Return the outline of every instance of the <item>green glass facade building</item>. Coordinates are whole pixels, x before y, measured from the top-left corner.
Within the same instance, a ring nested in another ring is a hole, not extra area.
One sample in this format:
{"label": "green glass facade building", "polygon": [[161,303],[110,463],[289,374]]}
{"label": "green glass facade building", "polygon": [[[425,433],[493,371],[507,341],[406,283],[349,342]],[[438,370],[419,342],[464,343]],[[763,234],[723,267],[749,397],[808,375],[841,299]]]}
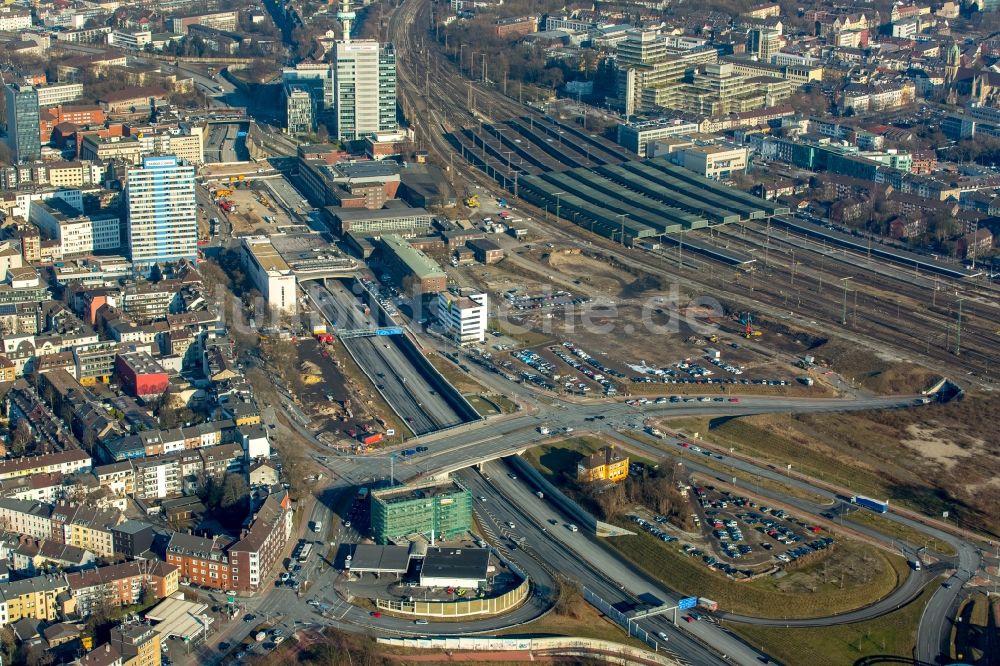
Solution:
{"label": "green glass facade building", "polygon": [[472,494],[454,481],[444,483],[430,482],[414,486],[400,487],[375,491],[371,495],[371,524],[376,543],[385,544],[417,533],[429,538],[449,540],[459,537],[472,529]]}

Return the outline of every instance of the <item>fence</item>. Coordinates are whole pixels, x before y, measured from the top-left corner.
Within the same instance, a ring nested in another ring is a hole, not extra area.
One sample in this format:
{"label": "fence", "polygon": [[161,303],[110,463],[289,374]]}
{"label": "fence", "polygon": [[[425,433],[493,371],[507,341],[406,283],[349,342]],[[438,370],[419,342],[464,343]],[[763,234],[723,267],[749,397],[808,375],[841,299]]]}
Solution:
{"label": "fence", "polygon": [[543,652],[554,655],[574,655],[587,656],[600,655],[603,661],[631,664],[636,663],[666,666],[681,666],[680,662],[665,654],[652,652],[608,641],[575,637],[521,638],[480,637],[410,638],[380,638],[378,643],[409,648],[440,650],[498,651]]}
{"label": "fence", "polygon": [[630,635],[644,642],[655,650],[660,649],[657,641],[622,612],[616,609],[603,599],[587,588],[584,588],[583,596],[586,601],[593,606],[600,612],[620,626]]}
{"label": "fence", "polygon": [[428,601],[413,601],[377,600],[376,605],[380,609],[399,614],[426,617],[461,617],[479,615],[495,615],[509,611],[523,602],[529,596],[530,584],[525,579],[519,586],[498,597],[472,599],[450,602]]}

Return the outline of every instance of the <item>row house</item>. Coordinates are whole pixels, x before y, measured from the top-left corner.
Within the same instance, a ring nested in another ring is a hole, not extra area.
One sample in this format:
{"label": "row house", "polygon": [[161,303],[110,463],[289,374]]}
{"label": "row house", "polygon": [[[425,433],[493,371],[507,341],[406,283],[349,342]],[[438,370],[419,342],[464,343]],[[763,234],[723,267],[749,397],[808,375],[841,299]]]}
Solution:
{"label": "row house", "polygon": [[130,461],[122,461],[94,467],[92,472],[98,483],[99,487],[106,488],[115,495],[120,497],[131,495],[135,492],[135,471]]}
{"label": "row house", "polygon": [[137,428],[138,434],[101,441],[101,457],[111,462],[172,453],[184,450],[192,450],[220,445],[240,438],[233,420],[225,419],[191,426],[162,431],[155,429],[155,422],[150,422],[147,427]]}
{"label": "row house", "polygon": [[178,567],[181,581],[224,590],[233,589],[231,577],[233,573],[226,547],[229,543],[229,539],[217,536],[208,538],[177,532],[172,535],[167,548],[167,562]]}
{"label": "row house", "polygon": [[51,504],[62,498],[65,492],[64,485],[65,476],[61,473],[41,473],[33,475],[0,480],[0,497],[42,502]]}
{"label": "row house", "polygon": [[96,608],[104,604],[111,606],[124,606],[137,604],[142,601],[144,590],[149,590],[159,600],[176,592],[179,586],[178,567],[167,562],[132,561],[66,574],[66,578],[70,592],[75,600],[77,613],[84,618]]}
{"label": "row house", "polygon": [[89,471],[92,465],[92,460],[90,455],[80,449],[72,449],[68,450],[35,456],[27,456],[11,459],[0,460],[0,480],[46,473],[61,473],[65,475]]}
{"label": "row house", "polygon": [[112,528],[115,552],[129,559],[137,559],[152,549],[157,530],[152,524],[136,520],[128,520]]}
{"label": "row house", "polygon": [[111,529],[125,520],[122,512],[116,508],[99,508],[85,505],[61,502],[53,508],[51,523],[52,527],[52,538],[93,552],[99,556],[114,557],[114,541]]}
{"label": "row house", "polygon": [[92,552],[73,546],[50,540],[29,540],[25,539],[13,552],[13,569],[23,574],[34,575],[49,567],[56,567],[62,570],[69,570],[78,569],[93,565],[96,561],[96,557]]}
{"label": "row house", "polygon": [[10,421],[12,426],[17,426],[23,419],[28,425],[35,441],[50,450],[59,451],[71,449],[79,449],[80,445],[67,424],[63,423],[40,398],[32,386],[24,379],[17,379],[4,400],[5,415]]}
{"label": "row house", "polygon": [[242,532],[240,540],[229,548],[229,553],[232,564],[232,589],[256,593],[269,578],[269,573],[281,557],[285,545],[291,536],[293,528],[293,514],[291,510],[291,501],[287,492],[270,493],[258,510],[249,517],[249,524]]}
{"label": "row house", "polygon": [[100,645],[78,659],[74,664],[81,666],[159,666],[161,662],[161,651],[167,647],[161,644],[162,634],[151,626],[141,625],[118,626],[112,629],[110,635],[110,642]]}
{"label": "row house", "polygon": [[0,583],[0,626],[6,626],[25,618],[54,622],[61,616],[74,612],[75,605],[69,593],[69,588],[64,576],[54,575],[44,575],[12,582]]}
{"label": "row house", "polygon": [[52,534],[52,519],[53,509],[51,505],[33,501],[5,498],[0,498],[0,529],[6,532],[13,532],[41,539],[50,538]]}

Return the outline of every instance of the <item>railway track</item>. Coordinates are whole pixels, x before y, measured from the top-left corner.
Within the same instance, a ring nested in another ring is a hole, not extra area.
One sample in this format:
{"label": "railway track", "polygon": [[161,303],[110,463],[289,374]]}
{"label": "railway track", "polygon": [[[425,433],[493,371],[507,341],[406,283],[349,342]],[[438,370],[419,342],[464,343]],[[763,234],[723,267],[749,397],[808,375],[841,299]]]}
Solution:
{"label": "railway track", "polygon": [[[895,356],[922,361],[940,373],[954,377],[957,370],[983,386],[993,386],[991,360],[1000,327],[1000,312],[990,306],[1000,292],[995,286],[965,283],[942,277],[935,282],[943,289],[928,292],[933,276],[915,276],[908,280],[903,270],[873,271],[860,264],[865,259],[849,251],[822,251],[808,245],[795,250],[795,278],[792,282],[792,245],[772,231],[769,243],[757,223],[746,224],[746,239],[726,230],[726,242],[735,249],[754,253],[759,264],[767,244],[768,265],[756,272],[752,291],[748,274],[702,256],[695,262],[684,256],[679,268],[670,251],[652,253],[626,248],[564,220],[553,222],[547,212],[521,201],[519,206],[545,225],[554,236],[576,243],[583,237],[590,246],[610,256],[674,282],[696,294],[709,294],[740,309],[750,309],[772,320],[788,320],[813,329],[819,328],[847,341],[869,347],[873,345]],[[542,115],[489,87],[471,83],[429,42],[430,0],[405,0],[389,20],[389,35],[398,50],[398,94],[405,113],[412,120],[419,142],[444,164],[452,163],[465,179],[494,190],[498,182],[464,161],[445,135],[482,122],[497,122],[529,115],[547,123]],[[957,321],[956,298],[947,296],[957,288],[965,298],[962,320],[961,354],[955,355]],[[841,277],[852,276],[847,305],[848,324],[844,326],[844,304]]]}
{"label": "railway track", "polygon": [[[819,244],[803,245],[798,237],[793,238],[794,245],[771,234],[769,245],[770,253],[765,271],[779,280],[785,279],[790,288],[792,263],[796,263],[796,276],[799,280],[799,289],[829,289],[831,301],[840,298],[843,311],[842,291],[838,286],[845,273],[851,277],[851,290],[858,293],[859,316],[902,334],[923,331],[926,346],[927,333],[947,336],[957,323],[956,298],[953,294],[934,292],[935,287],[955,281],[915,275],[907,270],[878,261],[871,261],[857,253],[831,252]],[[990,285],[959,281],[957,287],[964,300],[962,347],[968,353],[987,355],[996,339],[995,333],[1000,327],[1000,310],[997,306]],[[757,257],[761,258],[759,250],[768,240],[762,224],[752,223],[746,227],[748,237],[741,237],[732,229],[722,231],[730,245],[739,248],[757,247]],[[853,320],[854,296],[851,292],[849,306]],[[840,276],[825,269],[841,268]],[[899,322],[904,313],[907,317],[906,322]]]}

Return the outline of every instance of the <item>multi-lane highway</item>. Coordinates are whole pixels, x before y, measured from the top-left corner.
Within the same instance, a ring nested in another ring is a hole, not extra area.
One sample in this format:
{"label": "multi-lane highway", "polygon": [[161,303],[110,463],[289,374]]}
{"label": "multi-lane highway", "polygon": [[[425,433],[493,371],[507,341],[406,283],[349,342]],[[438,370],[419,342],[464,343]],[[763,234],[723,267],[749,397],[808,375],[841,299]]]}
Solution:
{"label": "multi-lane highway", "polygon": [[403,465],[403,478],[442,473],[462,468],[475,461],[506,456],[534,445],[544,438],[537,430],[542,425],[554,431],[568,427],[578,430],[595,427],[587,419],[593,415],[603,415],[605,427],[642,429],[643,419],[652,417],[706,415],[738,416],[765,413],[841,411],[907,407],[914,404],[914,399],[909,397],[859,398],[845,400],[790,398],[743,397],[740,403],[702,403],[698,402],[635,407],[620,403],[585,404],[556,401],[544,411],[492,420],[478,427],[466,427],[420,441],[430,450]]}
{"label": "multi-lane highway", "polygon": [[[483,467],[491,479],[488,483],[481,474],[467,469],[460,474],[461,481],[478,497],[487,497],[485,502],[477,500],[476,510],[482,524],[484,515],[490,518],[501,543],[509,543],[511,536],[519,542],[518,549],[528,552],[562,574],[581,583],[609,603],[624,610],[631,606],[643,605],[638,596],[652,594],[666,603],[672,597],[654,582],[621,561],[597,543],[592,535],[570,531],[566,525],[572,520],[564,516],[550,503],[535,496],[531,488],[507,476],[509,469],[500,462],[492,462]],[[759,663],[757,658],[763,656],[717,626],[708,622],[676,627],[664,616],[639,622],[639,627],[651,634],[653,644],[693,664],[727,664],[723,656],[744,664]],[[668,638],[665,642],[657,636],[662,630]],[[515,529],[508,529],[508,521],[515,525]],[[705,645],[711,645],[711,651],[705,650]]]}
{"label": "multi-lane highway", "polygon": [[[556,401],[543,413],[527,414],[497,419],[481,425],[421,439],[428,451],[396,465],[396,478],[407,479],[460,469],[475,461],[492,459],[527,448],[541,440],[537,426],[608,429],[631,446],[650,448],[649,455],[663,453],[622,431],[641,429],[645,418],[670,414],[677,416],[701,414],[739,415],[769,412],[835,411],[913,407],[914,397],[860,398],[845,400],[827,400],[744,397],[740,403],[687,403],[633,407],[621,403],[586,405]],[[934,594],[921,625],[920,650],[925,659],[939,655],[947,638],[948,621],[961,594],[961,587],[979,567],[980,559],[976,547],[951,535],[896,514],[887,517],[949,543],[957,549],[959,556],[919,575],[912,575],[900,589],[871,607],[833,618],[821,618],[792,622],[806,626],[820,626],[872,618],[893,610],[915,597],[924,584],[943,571],[954,571],[947,587],[942,586]],[[722,456],[727,466],[765,478],[771,478],[828,498],[831,503],[823,505],[787,497],[774,497],[811,515],[829,509],[837,500],[835,494],[822,487],[740,459]],[[330,458],[326,466],[346,480],[354,479],[358,482],[377,476],[382,461],[349,460]],[[537,512],[552,509],[538,502],[530,490],[504,487],[503,494],[517,500],[517,510],[531,514],[535,523],[548,520]],[[692,470],[718,476],[718,471],[691,461],[684,461]],[[485,487],[477,486],[477,476],[463,471],[463,479],[489,497]],[[885,541],[890,540],[876,531],[853,525],[855,530]],[[907,556],[913,556],[916,545],[897,544]],[[528,551],[546,548],[535,538],[528,541]],[[626,590],[637,594],[648,587],[648,581],[643,581],[644,588],[637,583]],[[741,621],[770,624],[774,621],[733,616]],[[685,659],[697,658],[703,652],[682,650]],[[568,534],[559,534],[558,542],[586,537]],[[606,417],[599,423],[585,421],[593,413]],[[542,551],[541,559],[548,562],[554,554]],[[656,632],[663,630],[659,623],[649,627]],[[554,534],[550,531],[540,542],[551,540]],[[497,534],[504,538],[503,519]],[[532,515],[532,503],[541,504]]]}
{"label": "multi-lane highway", "polygon": [[[417,436],[461,424],[463,419],[400,350],[392,336],[346,338],[341,340],[390,406]],[[373,329],[378,325],[371,316],[363,314],[361,302],[339,282],[332,282],[327,285],[312,284],[306,290],[315,306],[338,330]]]}

